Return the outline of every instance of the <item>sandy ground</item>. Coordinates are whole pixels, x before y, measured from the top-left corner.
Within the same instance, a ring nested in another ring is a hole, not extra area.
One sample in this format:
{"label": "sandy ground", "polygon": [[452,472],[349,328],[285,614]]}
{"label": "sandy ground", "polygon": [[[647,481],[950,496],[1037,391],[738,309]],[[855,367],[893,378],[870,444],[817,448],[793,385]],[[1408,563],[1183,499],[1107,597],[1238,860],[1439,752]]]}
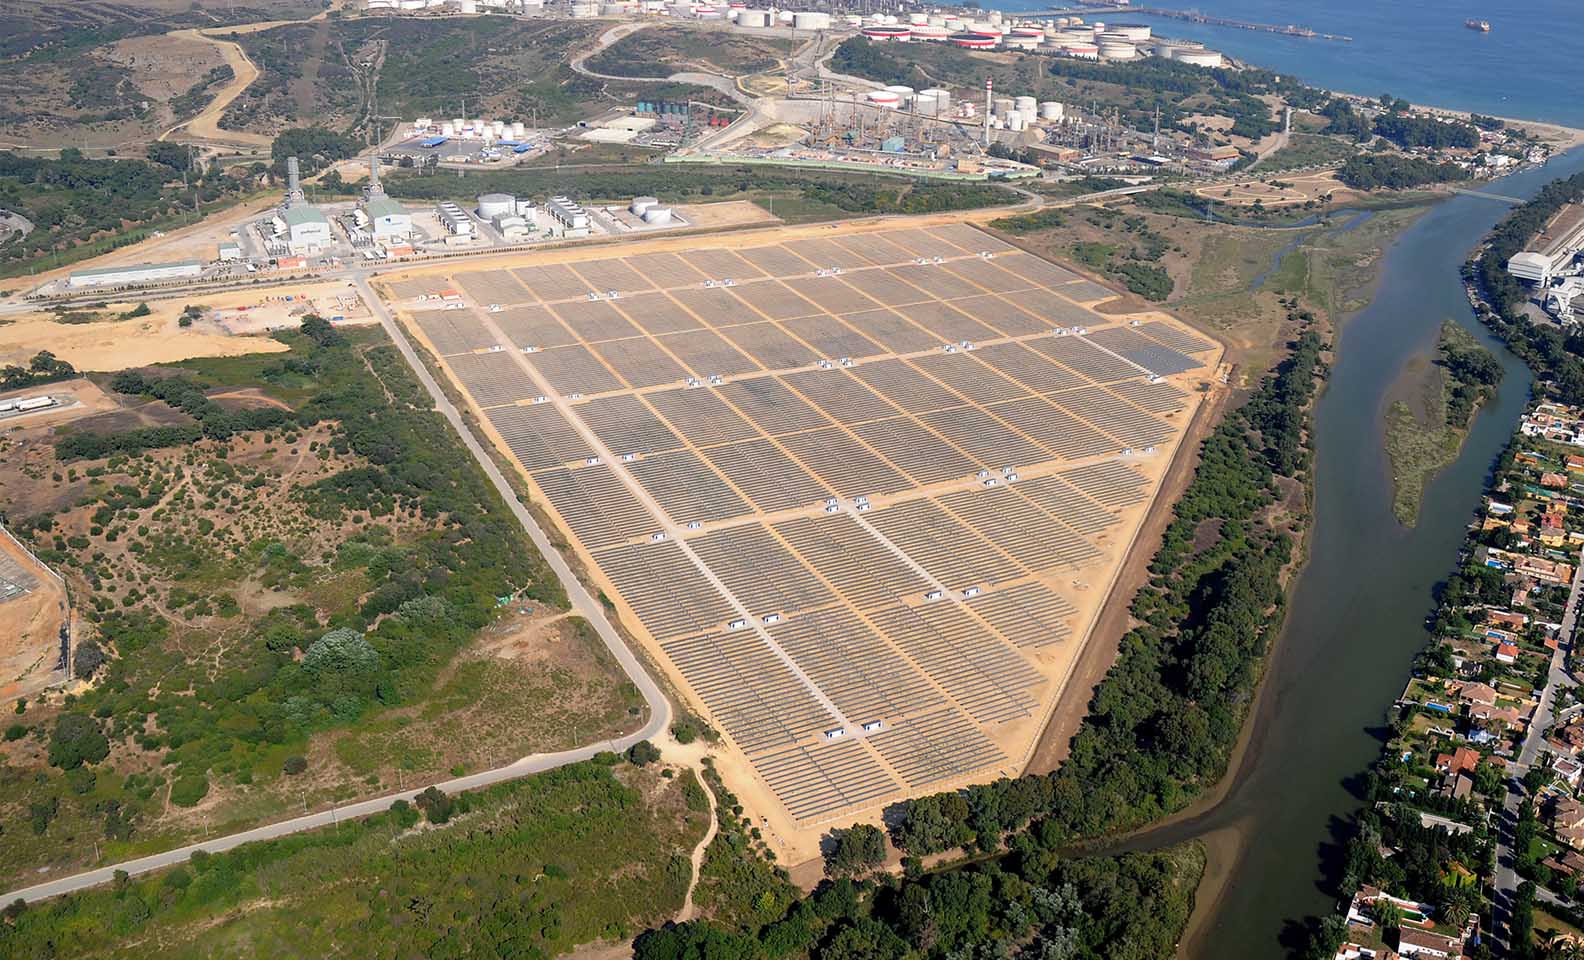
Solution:
{"label": "sandy ground", "polygon": [[[1323,195],[1330,194],[1336,200],[1354,193],[1337,179],[1333,171],[1290,176],[1279,173],[1271,173],[1262,177],[1231,183],[1197,187],[1193,192],[1199,196],[1235,205],[1251,205],[1258,200],[1268,207],[1298,204],[1313,200],[1318,202]],[[1272,186],[1275,182],[1292,186]]]}
{"label": "sandy ground", "polygon": [[[47,350],[82,371],[115,371],[137,366],[201,357],[232,356],[263,352],[281,352],[288,349],[284,344],[262,337],[236,337],[217,332],[180,328],[176,321],[185,304],[179,301],[154,301],[150,315],[133,319],[79,324],[61,324],[46,314],[28,314],[0,327],[0,363],[24,363],[40,350]],[[116,302],[108,308],[121,314],[137,306],[136,302]],[[250,294],[256,301],[261,295],[254,290]]]}
{"label": "sandy ground", "polygon": [[266,291],[244,290],[194,298],[183,303],[193,303],[207,308],[204,318],[193,326],[194,331],[242,336],[267,333],[286,328],[295,328],[304,316],[311,313],[330,319],[340,316],[347,322],[372,322],[372,315],[350,282],[344,280],[271,287]]}
{"label": "sandy ground", "polygon": [[773,216],[764,208],[750,201],[742,200],[733,200],[702,204],[678,204],[673,207],[683,218],[696,227],[707,228],[720,228],[762,224],[768,225],[780,223],[779,218]]}
{"label": "sandy ground", "polygon": [[[927,793],[1003,776],[1016,776],[1029,766],[1051,718],[1084,715],[1093,685],[1082,682],[1094,671],[1103,674],[1114,657],[1115,645],[1083,657],[1114,582],[1147,515],[1169,516],[1169,505],[1179,486],[1174,486],[1167,494],[1121,512],[1121,521],[1096,541],[1103,557],[1077,572],[1050,572],[1045,583],[1075,606],[1073,640],[1023,652],[1029,663],[1049,681],[1036,691],[1042,702],[1038,713],[985,730],[1008,757],[1002,767],[928,785]],[[729,245],[733,248],[828,236],[837,231],[848,235],[895,228],[895,219],[736,232],[730,238],[672,237],[633,239],[615,250],[610,247],[547,249],[468,261],[465,265],[436,263],[385,276],[386,280],[427,279],[440,286],[453,286],[456,272],[507,266],[578,261],[647,252]],[[842,810],[821,822],[794,821],[742,753],[728,745],[718,752],[716,765],[727,785],[738,795],[782,864],[795,865],[818,858],[820,840],[830,828],[858,821],[880,822],[884,804],[901,798],[895,793],[867,808]],[[619,616],[675,690],[687,691],[691,706],[705,718],[711,713],[648,633],[616,589],[570,532],[526,471],[521,471],[540,507],[560,529],[596,588],[612,599]],[[1177,459],[1180,439],[1161,443],[1158,456],[1133,462],[1156,484]],[[1189,406],[1170,420],[1185,429],[1202,395],[1193,388],[1209,377],[1204,371],[1175,378],[1189,394]],[[405,311],[423,306],[386,296],[413,336],[438,357],[432,345]],[[467,400],[482,434],[504,452],[508,447],[470,396]],[[919,227],[961,222],[964,216],[908,219],[907,225]],[[1026,477],[1073,466],[1072,461],[1023,467]],[[901,500],[936,491],[928,486],[898,495]],[[1174,480],[1191,472],[1191,465],[1175,468]],[[1160,313],[1140,316],[1177,322]],[[890,498],[875,498],[881,509]],[[467,397],[453,373],[453,384]],[[1126,597],[1119,606],[1125,615]]]}
{"label": "sandy ground", "polygon": [[0,705],[8,704],[20,696],[29,696],[61,677],[53,669],[58,659],[60,627],[65,616],[66,600],[64,586],[45,568],[40,565],[6,532],[0,531],[0,554],[10,563],[18,564],[38,581],[30,592],[0,604]]}
{"label": "sandy ground", "polygon": [[238,143],[253,146],[269,146],[271,139],[261,135],[239,131],[222,130],[217,123],[229,105],[258,77],[259,71],[237,43],[214,38],[206,33],[193,29],[173,32],[170,37],[179,41],[205,42],[214,46],[234,71],[234,77],[197,116],[164,132],[159,139],[164,141],[179,130],[185,129],[190,136],[204,139]]}
{"label": "sandy ground", "polygon": [[109,58],[127,67],[133,74],[133,83],[153,100],[166,101],[185,92],[209,71],[227,60],[222,50],[214,43],[193,35],[191,31],[180,31],[171,34],[128,38],[110,45],[104,52]]}

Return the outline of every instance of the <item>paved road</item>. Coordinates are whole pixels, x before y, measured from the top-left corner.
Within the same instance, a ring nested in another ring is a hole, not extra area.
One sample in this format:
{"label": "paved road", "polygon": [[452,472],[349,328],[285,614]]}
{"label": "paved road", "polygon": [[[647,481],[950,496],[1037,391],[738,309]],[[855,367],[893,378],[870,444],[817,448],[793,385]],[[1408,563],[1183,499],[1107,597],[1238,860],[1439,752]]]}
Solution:
{"label": "paved road", "polygon": [[[1517,756],[1511,765],[1508,788],[1498,826],[1497,863],[1493,894],[1496,935],[1504,945],[1513,897],[1522,879],[1515,871],[1516,855],[1512,847],[1513,835],[1524,794],[1520,781],[1536,760],[1544,743],[1544,732],[1552,725],[1556,691],[1559,685],[1572,682],[1563,665],[1576,628],[1581,593],[1584,589],[1584,562],[1580,562],[1566,603],[1560,631],[1558,648],[1553,653],[1547,680]],[[1554,895],[1543,889],[1538,892],[1541,899],[1554,899]]]}
{"label": "paved road", "polygon": [[[502,767],[445,781],[436,785],[447,793],[480,788],[585,760],[602,751],[621,751],[641,740],[653,738],[670,726],[672,713],[669,701],[611,624],[601,605],[590,595],[529,512],[517,499],[515,491],[418,357],[410,342],[369,286],[365,274],[355,278],[358,289],[433,400],[437,409],[456,431],[565,587],[573,610],[589,621],[647,702],[649,720],[640,730],[614,740],[608,739],[560,753],[531,755]],[[0,903],[34,902],[110,882],[118,870],[135,875],[185,862],[198,850],[217,853],[245,844],[323,827],[384,811],[397,799],[411,800],[426,787],[417,788],[326,810],[0,894]]]}

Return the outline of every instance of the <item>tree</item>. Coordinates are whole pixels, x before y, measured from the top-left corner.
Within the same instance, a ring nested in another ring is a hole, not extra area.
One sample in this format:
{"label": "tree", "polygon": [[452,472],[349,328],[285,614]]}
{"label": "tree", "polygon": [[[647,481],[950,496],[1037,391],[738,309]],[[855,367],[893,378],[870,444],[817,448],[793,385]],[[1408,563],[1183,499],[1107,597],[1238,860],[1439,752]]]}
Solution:
{"label": "tree", "polygon": [[78,643],[73,660],[73,672],[78,679],[86,680],[92,677],[107,660],[103,648],[97,643],[91,640],[85,640]]}
{"label": "tree", "polygon": [[296,776],[306,771],[307,767],[307,761],[302,755],[293,755],[287,757],[283,763],[283,772],[289,776]]}
{"label": "tree", "polygon": [[833,831],[833,842],[826,854],[826,873],[831,876],[846,876],[867,873],[884,863],[886,853],[884,833],[878,828],[869,824],[856,824],[850,828]]}
{"label": "tree", "polygon": [[321,346],[328,347],[344,345],[346,341],[345,337],[333,327],[329,321],[316,314],[309,314],[303,318],[300,327],[300,332],[316,341]]}
{"label": "tree", "polygon": [[626,759],[633,764],[641,767],[660,760],[661,756],[660,750],[647,740],[641,740],[630,747],[626,753]]}
{"label": "tree", "polygon": [[869,917],[862,917],[838,931],[820,953],[822,960],[902,960],[909,955],[909,944],[884,924]]}
{"label": "tree", "polygon": [[337,628],[326,633],[309,647],[302,662],[303,669],[314,674],[336,674],[351,677],[373,674],[379,670],[381,658],[361,632],[348,628]]}
{"label": "tree", "polygon": [[64,770],[76,769],[86,763],[96,763],[105,759],[109,752],[109,743],[96,720],[86,715],[75,713],[66,713],[59,718],[49,746],[49,763]]}
{"label": "tree", "polygon": [[436,787],[431,786],[415,797],[415,805],[423,811],[426,818],[431,824],[444,824],[450,820],[454,807],[454,802],[452,798]]}
{"label": "tree", "polygon": [[174,142],[166,141],[156,141],[148,145],[146,155],[150,161],[164,165],[179,174],[189,170],[191,155],[188,147]]}

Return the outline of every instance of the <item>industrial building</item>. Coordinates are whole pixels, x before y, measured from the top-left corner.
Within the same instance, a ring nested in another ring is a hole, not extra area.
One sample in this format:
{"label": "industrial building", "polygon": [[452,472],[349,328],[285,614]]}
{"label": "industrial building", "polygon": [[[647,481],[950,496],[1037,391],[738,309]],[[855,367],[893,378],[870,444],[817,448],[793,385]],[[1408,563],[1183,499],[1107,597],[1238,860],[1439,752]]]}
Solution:
{"label": "industrial building", "polygon": [[144,285],[174,280],[198,279],[201,275],[203,267],[201,261],[189,260],[170,263],[128,265],[86,269],[69,273],[67,287],[73,290],[114,288],[112,287]]}
{"label": "industrial building", "polygon": [[590,226],[589,216],[581,205],[564,196],[553,196],[546,202],[545,209],[566,236],[584,236],[589,232]]}
{"label": "industrial building", "polygon": [[452,237],[470,237],[474,235],[474,222],[458,205],[449,201],[444,201],[436,206],[436,214],[441,223]]}
{"label": "industrial building", "polygon": [[295,156],[287,159],[288,189],[283,203],[270,218],[273,245],[277,251],[282,244],[293,255],[315,254],[330,246],[333,240],[330,223],[322,212],[307,202],[301,187],[298,161]]}
{"label": "industrial building", "polygon": [[1567,270],[1584,245],[1584,204],[1566,204],[1550,218],[1524,250],[1508,259],[1507,270],[1510,275],[1541,286],[1547,286],[1553,278]]}
{"label": "industrial building", "polygon": [[413,235],[412,215],[399,203],[386,195],[379,179],[379,159],[373,156],[370,161],[370,182],[365,192],[361,207],[367,222],[367,228],[376,243],[384,244],[408,241]]}

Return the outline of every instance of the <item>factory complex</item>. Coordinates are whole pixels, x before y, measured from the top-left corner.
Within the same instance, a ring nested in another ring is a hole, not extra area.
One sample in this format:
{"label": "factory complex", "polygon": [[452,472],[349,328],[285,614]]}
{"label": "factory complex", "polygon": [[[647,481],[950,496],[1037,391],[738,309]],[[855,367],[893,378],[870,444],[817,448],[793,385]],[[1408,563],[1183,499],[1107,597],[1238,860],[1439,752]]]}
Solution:
{"label": "factory complex", "polygon": [[1061,694],[1117,570],[1219,362],[1220,348],[1163,314],[1097,314],[1114,291],[947,217],[920,221],[774,229],[683,242],[658,238],[612,248],[547,250],[384,275],[378,291],[439,362],[497,448],[509,457],[626,626],[678,690],[725,738],[719,769],[784,861],[809,859],[830,823],[873,820],[893,801],[1020,770]]}
{"label": "factory complex", "polygon": [[1562,206],[1541,228],[1524,249],[1509,258],[1506,268],[1509,275],[1533,285],[1536,299],[1545,311],[1566,327],[1584,322],[1584,255],[1584,204],[1569,203]]}

